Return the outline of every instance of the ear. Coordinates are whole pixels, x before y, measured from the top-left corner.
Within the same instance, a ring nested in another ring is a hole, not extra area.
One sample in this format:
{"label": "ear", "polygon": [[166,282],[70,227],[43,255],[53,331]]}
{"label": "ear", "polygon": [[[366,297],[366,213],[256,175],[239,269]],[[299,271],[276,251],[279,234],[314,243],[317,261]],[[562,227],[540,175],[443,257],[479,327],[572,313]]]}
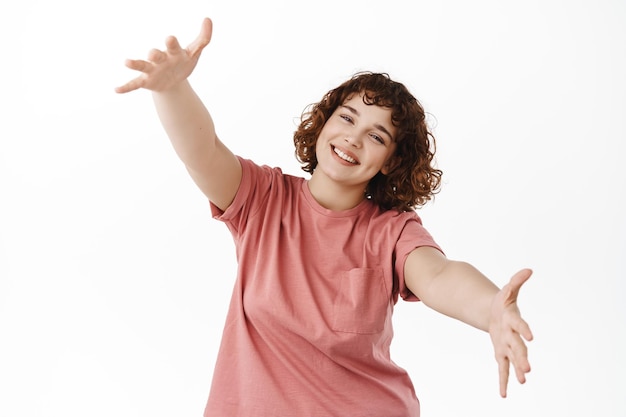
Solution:
{"label": "ear", "polygon": [[399,166],[400,162],[400,158],[396,155],[395,154],[391,156],[390,156],[382,167],[380,172],[384,175],[387,175]]}

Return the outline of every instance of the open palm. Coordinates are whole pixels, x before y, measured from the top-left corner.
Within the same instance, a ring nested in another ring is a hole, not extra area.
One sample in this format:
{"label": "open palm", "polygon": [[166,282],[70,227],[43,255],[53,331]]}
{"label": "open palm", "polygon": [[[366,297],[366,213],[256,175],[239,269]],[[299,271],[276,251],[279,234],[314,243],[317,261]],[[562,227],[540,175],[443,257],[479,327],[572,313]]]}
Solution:
{"label": "open palm", "polygon": [[212,22],[209,18],[205,18],[202,23],[201,30],[197,38],[184,49],[180,45],[177,39],[173,36],[169,36],[165,42],[166,50],[153,49],[149,52],[147,60],[127,60],[125,64],[128,68],[141,72],[141,74],[127,83],[115,89],[116,93],[127,93],[142,88],[154,91],[164,91],[187,79],[194,69],[202,51],[210,42],[212,34]]}
{"label": "open palm", "polygon": [[530,278],[532,271],[528,269],[523,269],[515,274],[496,296],[492,304],[489,332],[494,348],[495,356],[498,363],[499,373],[500,393],[502,397],[506,397],[510,366],[513,366],[519,383],[525,383],[525,374],[531,371],[528,359],[527,348],[523,338],[527,341],[532,340],[533,336],[529,326],[522,318],[517,303],[518,295],[522,285]]}

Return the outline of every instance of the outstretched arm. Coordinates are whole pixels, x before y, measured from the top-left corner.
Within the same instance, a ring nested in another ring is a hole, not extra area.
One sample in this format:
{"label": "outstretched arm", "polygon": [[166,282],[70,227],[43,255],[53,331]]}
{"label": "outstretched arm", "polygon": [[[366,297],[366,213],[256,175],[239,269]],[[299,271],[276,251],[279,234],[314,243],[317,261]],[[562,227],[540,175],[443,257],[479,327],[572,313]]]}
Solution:
{"label": "outstretched arm", "polygon": [[151,90],[156,109],[162,124],[168,135],[177,154],[200,189],[215,205],[224,210],[230,205],[237,191],[241,178],[241,167],[239,161],[232,153],[218,138],[210,114],[190,85],[187,79],[196,66],[202,51],[209,44],[212,34],[212,21],[206,17],[203,22],[199,36],[186,48],[182,48],[175,37],[171,36],[166,39],[166,50],[153,49],[149,52],[147,60],[126,60],[126,66],[141,73],[138,77],[115,89],[119,93],[127,93],[141,88]]}
{"label": "outstretched arm", "polygon": [[499,369],[500,395],[506,397],[510,365],[514,368],[518,381],[524,383],[526,373],[530,371],[525,340],[530,341],[533,337],[529,326],[521,317],[517,304],[517,298],[520,288],[533,273],[527,269],[521,270],[512,277],[509,283],[500,290],[480,272],[467,263],[449,260],[438,250],[428,247],[422,247],[412,251],[405,263],[405,281],[408,288],[428,306],[439,312],[462,321],[484,331],[489,331]]}

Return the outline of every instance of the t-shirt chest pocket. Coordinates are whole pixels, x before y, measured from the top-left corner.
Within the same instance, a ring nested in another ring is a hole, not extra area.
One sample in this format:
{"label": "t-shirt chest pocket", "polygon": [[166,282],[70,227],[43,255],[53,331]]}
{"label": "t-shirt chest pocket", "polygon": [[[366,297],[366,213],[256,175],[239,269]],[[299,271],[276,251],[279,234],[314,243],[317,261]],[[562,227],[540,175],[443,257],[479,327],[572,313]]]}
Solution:
{"label": "t-shirt chest pocket", "polygon": [[333,305],[331,322],[333,331],[368,334],[378,333],[383,330],[390,301],[390,296],[384,278],[382,268],[355,268],[348,271],[343,271],[340,275],[340,281]]}

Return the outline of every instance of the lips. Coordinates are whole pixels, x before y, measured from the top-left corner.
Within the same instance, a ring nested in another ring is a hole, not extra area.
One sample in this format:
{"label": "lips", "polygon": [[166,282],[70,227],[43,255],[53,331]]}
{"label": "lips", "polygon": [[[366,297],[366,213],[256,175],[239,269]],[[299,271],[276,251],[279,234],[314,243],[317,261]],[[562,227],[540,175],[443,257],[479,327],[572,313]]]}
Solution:
{"label": "lips", "polygon": [[355,157],[342,150],[341,149],[331,145],[332,150],[340,159],[353,165],[358,165],[359,163]]}

